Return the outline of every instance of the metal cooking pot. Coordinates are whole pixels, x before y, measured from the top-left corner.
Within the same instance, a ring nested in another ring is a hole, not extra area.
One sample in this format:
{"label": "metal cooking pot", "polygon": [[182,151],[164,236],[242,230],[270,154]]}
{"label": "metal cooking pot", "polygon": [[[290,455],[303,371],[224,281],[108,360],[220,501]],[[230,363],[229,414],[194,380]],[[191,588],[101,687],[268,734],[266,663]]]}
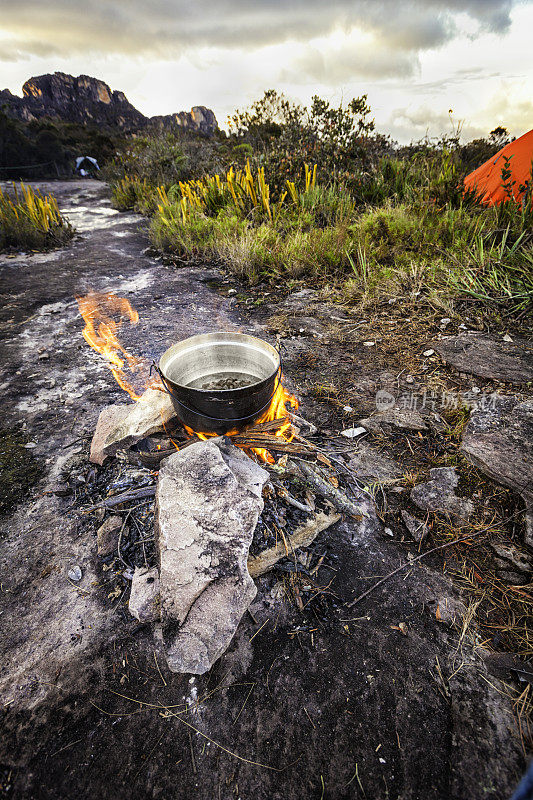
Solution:
{"label": "metal cooking pot", "polygon": [[[160,358],[158,371],[164,386],[170,396],[179,420],[197,432],[224,434],[234,430],[239,430],[256,421],[269,406],[281,377],[281,364],[279,352],[271,345],[255,337],[238,333],[223,332],[193,336],[170,347]],[[208,388],[213,384],[247,383],[239,388]]]}

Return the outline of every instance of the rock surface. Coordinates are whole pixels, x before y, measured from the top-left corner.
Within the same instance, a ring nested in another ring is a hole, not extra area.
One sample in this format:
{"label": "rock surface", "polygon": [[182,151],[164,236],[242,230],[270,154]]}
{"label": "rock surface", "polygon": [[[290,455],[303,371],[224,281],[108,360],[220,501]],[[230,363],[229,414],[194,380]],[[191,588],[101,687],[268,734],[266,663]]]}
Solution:
{"label": "rock surface", "polygon": [[492,336],[479,334],[463,334],[457,336],[449,337],[433,343],[433,347],[446,362],[458,370],[470,374],[489,379],[520,384],[533,380],[533,344],[525,339],[516,338],[511,343]]}
{"label": "rock surface", "polygon": [[520,402],[515,398],[502,396],[497,401],[493,409],[473,411],[464,432],[461,448],[472,463],[493,480],[510,488],[521,494],[530,512],[526,516],[526,542],[531,538],[531,508],[533,504],[533,401],[529,400]]}
{"label": "rock surface", "polygon": [[474,510],[473,503],[469,500],[458,497],[454,491],[458,483],[458,478],[453,468],[447,467],[430,469],[430,481],[419,484],[412,489],[410,493],[411,500],[422,510],[434,512],[440,511],[445,513],[458,525],[467,523]]}
{"label": "rock surface", "polygon": [[133,106],[121,91],[112,91],[108,85],[102,81],[86,75],[74,76],[60,72],[31,77],[22,87],[23,97],[15,96],[7,89],[0,92],[0,104],[5,107],[8,115],[27,122],[42,117],[57,117],[65,121],[120,128],[126,131],[140,130],[148,126],[163,129],[171,129],[177,127],[211,136],[218,128],[217,120],[213,112],[203,106],[194,106],[191,111],[150,118],[146,117]]}
{"label": "rock surface", "polygon": [[254,530],[263,507],[262,488],[269,474],[227,441],[211,439],[188,447],[165,460],[160,470],[156,498],[156,534],[160,551],[161,611],[168,665],[172,671],[202,674],[225,652],[244,613],[256,595],[256,587],[248,572],[247,563],[248,553]]}
{"label": "rock surface", "polygon": [[422,416],[416,411],[408,409],[394,408],[384,411],[379,411],[372,415],[371,417],[359,420],[357,424],[362,426],[367,430],[379,434],[385,433],[388,427],[414,431],[421,431],[427,429],[427,425]]}
{"label": "rock surface", "polygon": [[121,449],[130,447],[145,437],[164,430],[164,426],[174,417],[175,413],[170,399],[167,393],[154,389],[147,389],[135,404],[109,406],[101,412],[91,445],[90,460],[94,463],[102,465],[107,458],[113,456]]}
{"label": "rock surface", "polygon": [[160,615],[159,603],[160,587],[159,574],[157,568],[150,569],[137,567],[134,572],[132,580],[130,597],[129,602],[129,610],[132,616],[142,623],[156,621]]}

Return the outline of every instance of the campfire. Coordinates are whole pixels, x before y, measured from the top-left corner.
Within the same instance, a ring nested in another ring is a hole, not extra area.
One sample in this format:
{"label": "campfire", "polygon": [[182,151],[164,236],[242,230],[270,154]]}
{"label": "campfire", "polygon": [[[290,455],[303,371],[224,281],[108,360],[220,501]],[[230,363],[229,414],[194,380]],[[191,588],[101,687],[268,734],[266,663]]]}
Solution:
{"label": "campfire", "polygon": [[[168,391],[163,378],[151,376],[152,368],[148,359],[132,354],[126,350],[119,338],[119,331],[123,325],[137,325],[140,316],[128,300],[111,293],[92,293],[76,298],[85,326],[82,333],[85,340],[104,360],[118,384],[136,402],[147,402],[146,389],[152,389],[163,392]],[[281,367],[276,372],[276,382],[267,407],[245,428],[230,425],[223,433],[232,439],[237,446],[254,454],[259,460],[274,464],[274,458],[270,450],[287,452],[283,446],[292,442],[297,432],[290,415],[288,407],[294,412],[298,410],[299,400],[284,387]],[[214,432],[192,427],[181,418],[183,429],[191,441],[206,440],[219,434]],[[301,448],[293,447],[288,452],[300,452]],[[233,387],[229,385],[225,393],[230,393]],[[180,449],[173,438],[174,449]]]}
{"label": "campfire", "polygon": [[[284,574],[291,573],[286,587],[301,612],[308,602],[327,591],[313,577],[325,556],[317,554],[313,573],[311,547],[318,534],[345,515],[365,515],[365,495],[343,462],[301,434],[307,428],[309,438],[317,430],[297,414],[298,401],[283,385],[280,353],[273,346],[254,337],[228,332],[195,336],[178,343],[164,353],[157,366],[127,350],[120,340],[121,328],[138,324],[139,315],[126,298],[94,293],[77,299],[85,325],[83,335],[88,344],[101,356],[117,382],[135,403],[109,406],[101,411],[91,446],[90,460],[104,469],[96,472],[79,501],[85,513],[98,512],[104,520],[97,533],[98,551],[119,582],[109,597],[124,597],[130,580],[129,610],[139,621],[159,624],[169,667],[174,671],[202,674],[225,652],[242,617],[257,594],[254,579],[277,568],[278,562],[289,561]],[[305,577],[294,553],[307,547]],[[356,492],[358,503],[349,498]]]}

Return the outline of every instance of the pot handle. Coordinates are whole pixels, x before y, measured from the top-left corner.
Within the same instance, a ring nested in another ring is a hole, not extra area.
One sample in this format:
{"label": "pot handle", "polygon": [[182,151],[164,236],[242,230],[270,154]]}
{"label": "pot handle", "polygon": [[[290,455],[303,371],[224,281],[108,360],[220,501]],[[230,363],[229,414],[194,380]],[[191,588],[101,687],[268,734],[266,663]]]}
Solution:
{"label": "pot handle", "polygon": [[[152,373],[152,369],[156,371],[162,383],[163,389],[167,394],[188,411],[194,414],[202,416],[215,422],[239,422],[248,419],[249,415],[241,418],[226,418],[212,417],[203,412],[200,412],[189,407],[180,399],[178,399],[171,389],[168,388],[164,376],[154,360],[150,368],[150,376]],[[281,382],[282,373],[281,352],[280,354],[280,365],[278,369],[278,375],[276,384],[272,393],[265,405],[256,412],[258,415],[266,409],[270,404]]]}

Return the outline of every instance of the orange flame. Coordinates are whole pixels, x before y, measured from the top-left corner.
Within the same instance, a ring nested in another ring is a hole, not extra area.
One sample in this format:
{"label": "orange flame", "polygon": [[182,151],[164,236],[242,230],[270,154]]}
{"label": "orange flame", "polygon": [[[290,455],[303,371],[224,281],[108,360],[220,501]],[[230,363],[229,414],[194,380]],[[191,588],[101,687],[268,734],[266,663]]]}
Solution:
{"label": "orange flame", "polygon": [[[287,404],[297,411],[299,404],[297,398],[286,390],[282,383],[283,377],[282,375],[268,409],[257,419],[255,424],[269,422],[278,419],[285,419],[285,421],[276,432],[274,435],[279,438],[283,438],[290,442],[294,437],[294,432],[289,418],[287,414]],[[260,448],[251,448],[252,452],[260,459],[268,463],[274,463],[274,459],[266,449]],[[196,436],[204,441],[217,435],[212,433],[206,433],[195,431],[188,426],[184,425],[186,432],[191,436]],[[226,435],[231,437],[240,432],[236,429],[228,432]]]}
{"label": "orange flame", "polygon": [[[139,400],[140,396],[130,379],[126,377],[125,369],[134,374],[147,371],[149,366],[147,359],[134,356],[124,349],[117,336],[118,331],[126,319],[134,326],[138,321],[140,316],[127,299],[119,297],[110,292],[104,293],[92,292],[83,297],[76,297],[80,312],[85,322],[85,327],[82,333],[86,341],[94,350],[105,358],[108,366],[117,382],[130,396],[135,401]],[[154,387],[159,383],[155,380],[144,383],[143,390],[149,385]]]}

